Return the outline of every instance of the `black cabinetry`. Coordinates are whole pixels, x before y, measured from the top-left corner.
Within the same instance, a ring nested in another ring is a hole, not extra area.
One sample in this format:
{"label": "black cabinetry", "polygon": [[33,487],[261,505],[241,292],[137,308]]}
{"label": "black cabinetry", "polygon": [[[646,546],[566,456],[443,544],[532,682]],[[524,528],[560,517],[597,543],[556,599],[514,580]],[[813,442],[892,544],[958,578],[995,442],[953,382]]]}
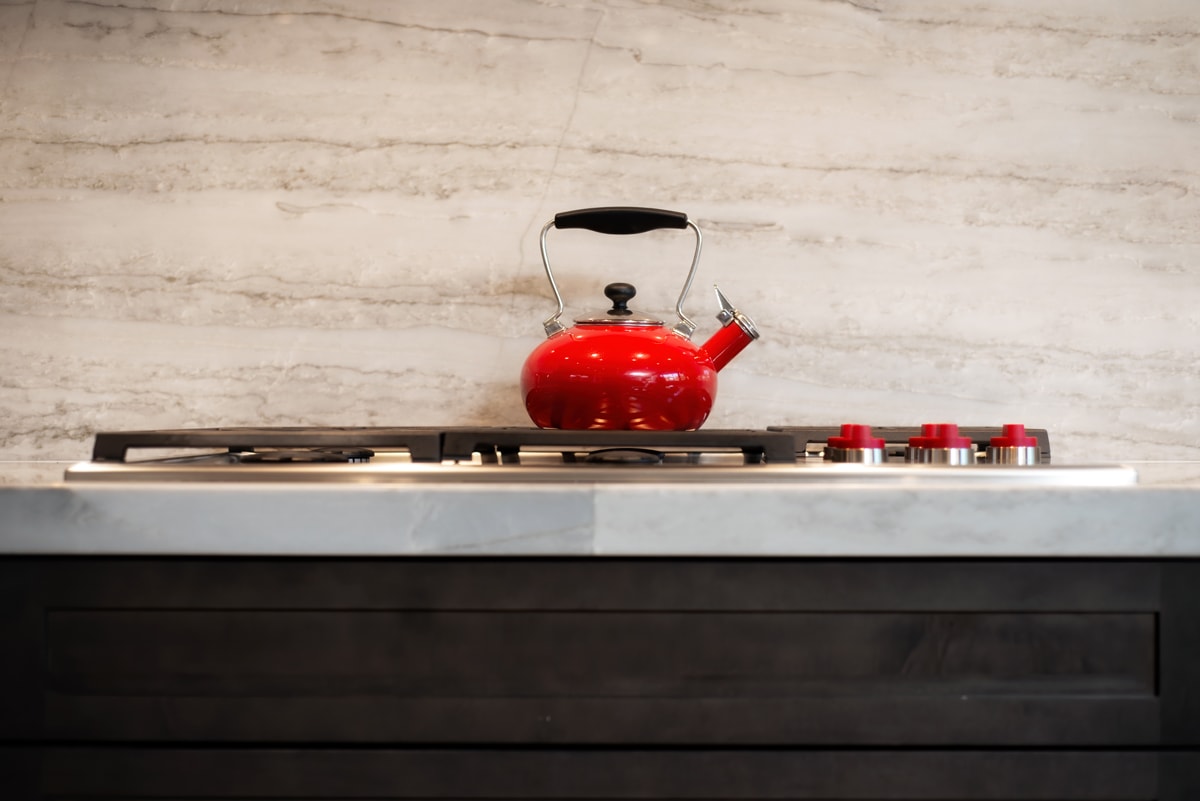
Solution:
{"label": "black cabinetry", "polygon": [[731,798],[918,801],[925,799],[1172,801],[1200,798],[1200,563],[1189,561],[1044,560],[568,559],[369,559],[27,558],[0,559],[0,771],[6,798],[170,799]]}

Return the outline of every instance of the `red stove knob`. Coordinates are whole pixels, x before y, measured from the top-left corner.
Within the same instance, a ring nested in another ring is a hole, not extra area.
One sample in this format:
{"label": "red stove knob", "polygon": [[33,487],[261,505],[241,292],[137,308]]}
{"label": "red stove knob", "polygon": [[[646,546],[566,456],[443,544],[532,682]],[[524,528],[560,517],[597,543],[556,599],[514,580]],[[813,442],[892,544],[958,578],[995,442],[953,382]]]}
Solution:
{"label": "red stove knob", "polygon": [[975,460],[971,438],[959,435],[957,424],[947,423],[923,424],[921,435],[909,438],[905,461],[911,463],[922,463],[964,465],[974,464]]}
{"label": "red stove knob", "polygon": [[879,464],[886,462],[885,440],[873,436],[869,425],[851,424],[842,424],[839,435],[828,437],[824,458],[829,461]]}
{"label": "red stove knob", "polygon": [[1027,435],[1023,424],[1005,424],[1002,428],[1002,436],[990,438],[990,445],[997,447],[1029,447],[1038,445],[1037,438]]}
{"label": "red stove knob", "polygon": [[1027,435],[1023,424],[1005,424],[1002,428],[1002,436],[992,437],[986,452],[986,461],[991,464],[1029,465],[1040,463],[1041,457],[1039,442],[1035,437]]}

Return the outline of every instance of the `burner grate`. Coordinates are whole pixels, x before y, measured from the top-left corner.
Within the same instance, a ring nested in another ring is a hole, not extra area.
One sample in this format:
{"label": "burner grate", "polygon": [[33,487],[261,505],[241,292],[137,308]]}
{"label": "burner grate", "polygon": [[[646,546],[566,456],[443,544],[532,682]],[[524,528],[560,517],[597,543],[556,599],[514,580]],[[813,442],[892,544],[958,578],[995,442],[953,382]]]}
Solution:
{"label": "burner grate", "polygon": [[[315,454],[366,451],[364,462],[370,459],[371,451],[407,450],[413,462],[471,461],[477,453],[484,463],[518,464],[523,450],[561,451],[563,461],[568,463],[595,450],[618,450],[668,453],[695,456],[717,452],[740,453],[745,464],[793,464],[797,461],[793,436],[778,431],[725,429],[679,431],[558,430],[521,427],[290,427],[272,428],[232,427],[96,433],[92,461],[126,463],[130,450],[211,449],[243,456],[234,462],[285,460],[267,455],[268,449],[287,452],[306,448]],[[606,461],[619,461],[611,455]]]}
{"label": "burner grate", "polygon": [[613,449],[702,454],[717,451],[740,451],[745,464],[794,464],[796,460],[795,441],[791,434],[761,430],[741,430],[719,429],[688,431],[641,431],[567,430],[524,428],[447,429],[443,440],[442,459],[462,461],[471,459],[478,452],[485,461],[519,462],[521,448]]}
{"label": "burner grate", "polygon": [[436,462],[441,460],[441,438],[443,429],[414,427],[285,427],[274,428],[231,427],[225,428],[173,429],[149,431],[115,432],[96,433],[93,451],[93,462],[125,462],[130,449],[218,448],[234,453],[251,453],[259,449],[317,449],[329,452],[341,449],[403,449],[409,452],[414,462]]}

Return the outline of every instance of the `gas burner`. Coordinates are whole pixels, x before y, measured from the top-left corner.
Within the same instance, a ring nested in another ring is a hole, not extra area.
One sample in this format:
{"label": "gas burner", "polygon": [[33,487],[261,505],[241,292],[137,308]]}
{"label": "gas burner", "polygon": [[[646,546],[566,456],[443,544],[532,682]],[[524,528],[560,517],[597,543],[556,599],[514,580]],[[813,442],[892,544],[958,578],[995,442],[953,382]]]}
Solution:
{"label": "gas burner", "polygon": [[[663,464],[666,460],[666,454],[661,451],[643,448],[604,448],[591,451],[585,455],[583,462],[593,464]],[[577,461],[575,454],[564,454],[564,461],[569,462]]]}
{"label": "gas burner", "polygon": [[283,450],[271,449],[259,451],[233,452],[228,454],[232,461],[243,463],[284,462],[335,463],[367,463],[375,455],[373,450],[362,448],[345,449],[341,448],[312,448],[310,449],[295,449]]}
{"label": "gas burner", "polygon": [[143,464],[186,465],[196,465],[209,464],[214,465],[312,463],[342,463],[365,464],[374,456],[374,452],[368,449],[301,448],[287,450],[267,449],[258,451],[252,450],[236,450],[225,452],[176,456],[139,462]]}

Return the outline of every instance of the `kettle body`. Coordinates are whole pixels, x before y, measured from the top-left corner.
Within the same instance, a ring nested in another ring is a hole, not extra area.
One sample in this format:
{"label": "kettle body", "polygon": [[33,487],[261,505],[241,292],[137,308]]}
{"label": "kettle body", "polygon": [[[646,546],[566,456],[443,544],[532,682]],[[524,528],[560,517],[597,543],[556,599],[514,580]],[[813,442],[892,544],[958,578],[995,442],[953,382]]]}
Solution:
{"label": "kettle body", "polygon": [[521,389],[528,415],[537,427],[561,429],[691,430],[699,428],[709,416],[717,389],[717,370],[708,354],[667,328],[641,329],[632,326],[576,326],[544,340],[528,357],[521,373]]}

